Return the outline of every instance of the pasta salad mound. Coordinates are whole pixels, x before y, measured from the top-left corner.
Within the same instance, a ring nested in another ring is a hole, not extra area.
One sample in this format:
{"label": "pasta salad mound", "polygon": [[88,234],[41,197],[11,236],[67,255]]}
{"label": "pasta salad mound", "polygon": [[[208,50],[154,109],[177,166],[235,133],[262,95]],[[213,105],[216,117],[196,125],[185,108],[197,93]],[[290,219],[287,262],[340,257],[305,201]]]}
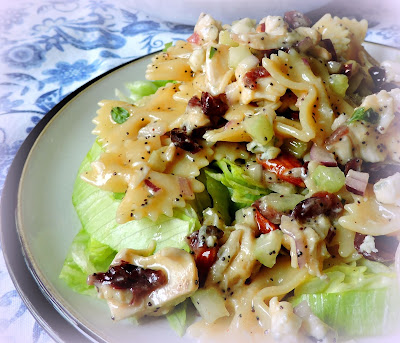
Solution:
{"label": "pasta salad mound", "polygon": [[82,224],[59,275],[74,291],[98,296],[106,301],[114,320],[165,315],[179,336],[185,333],[191,306],[202,318],[190,327],[191,333],[199,336],[218,326],[225,334],[247,333],[263,341],[269,339],[288,342],[333,342],[350,337],[381,335],[390,332],[398,321],[400,299],[397,273],[400,265],[400,137],[400,64],[392,61],[377,62],[363,46],[368,22],[325,15],[314,23],[300,12],[292,11],[280,16],[266,16],[258,22],[247,17],[225,26],[207,14],[201,14],[191,36],[185,41],[175,41],[153,56],[146,72],[147,81],[137,81],[127,85],[129,96],[117,89],[118,100],[101,100],[94,120],[96,141],[80,167],[73,191],[73,202]]}

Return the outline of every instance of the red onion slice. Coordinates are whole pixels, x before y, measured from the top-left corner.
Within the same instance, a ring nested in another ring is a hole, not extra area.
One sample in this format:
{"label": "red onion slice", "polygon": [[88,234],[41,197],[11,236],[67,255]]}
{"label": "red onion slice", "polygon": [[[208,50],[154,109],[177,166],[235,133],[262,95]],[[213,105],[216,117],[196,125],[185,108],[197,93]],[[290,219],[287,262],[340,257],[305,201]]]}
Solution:
{"label": "red onion slice", "polygon": [[311,27],[312,21],[305,15],[304,14],[297,11],[289,11],[284,13],[284,20],[292,30],[300,27]]}
{"label": "red onion slice", "polygon": [[305,65],[310,66],[308,59],[303,57],[302,60]]}
{"label": "red onion slice", "polygon": [[191,187],[191,185],[188,179],[180,176],[178,180],[180,188],[180,192],[184,198],[185,199],[194,199],[194,193]]}
{"label": "red onion slice", "polygon": [[363,196],[365,193],[366,188],[368,184],[369,176],[369,175],[370,174],[357,171],[350,169],[347,174],[345,183],[347,191],[354,193],[354,194]]}
{"label": "red onion slice", "polygon": [[314,144],[311,149],[310,152],[310,156],[311,160],[316,161],[327,167],[335,167],[337,166],[337,162],[335,159],[334,155],[323,148],[318,146],[319,145]]}
{"label": "red onion slice", "polygon": [[335,143],[337,142],[343,137],[349,133],[349,129],[348,126],[344,125],[341,125],[343,126],[339,126],[326,140],[325,143],[326,145],[330,145]]}
{"label": "red onion slice", "polygon": [[306,37],[299,42],[296,45],[299,51],[300,52],[304,53],[305,52],[313,46],[313,42],[311,38],[310,37]]}
{"label": "red onion slice", "polygon": [[297,259],[298,265],[300,269],[304,267],[306,265],[308,252],[305,247],[304,238],[304,237],[298,229],[289,228],[291,229],[289,229],[284,226],[279,227],[281,228],[282,232],[288,235],[294,239],[296,248]]}
{"label": "red onion slice", "polygon": [[157,186],[148,179],[145,179],[144,182],[145,184],[149,189],[152,195],[153,195],[159,191],[161,190],[161,188]]}

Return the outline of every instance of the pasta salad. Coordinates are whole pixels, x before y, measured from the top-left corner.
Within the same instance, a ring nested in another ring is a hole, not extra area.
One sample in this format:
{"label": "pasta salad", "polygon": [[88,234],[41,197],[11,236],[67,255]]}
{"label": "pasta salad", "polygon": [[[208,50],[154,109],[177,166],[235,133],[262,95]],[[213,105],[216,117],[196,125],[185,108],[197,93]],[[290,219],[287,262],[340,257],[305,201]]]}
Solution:
{"label": "pasta salad", "polygon": [[145,73],[148,80],[128,84],[129,96],[117,89],[118,100],[101,100],[94,120],[96,141],[80,167],[73,193],[73,202],[82,224],[63,266],[60,277],[78,293],[97,295],[108,303],[112,320],[166,315],[172,327],[182,336],[185,332],[189,308],[193,306],[202,319],[190,329],[220,327],[223,332],[246,332],[258,337],[286,341],[316,341],[333,342],[340,338],[385,334],[395,327],[400,300],[398,287],[400,220],[400,88],[400,63],[387,61],[380,64],[363,48],[368,22],[325,15],[315,23],[299,12],[291,11],[281,16],[267,16],[258,22],[247,17],[225,26],[207,14],[201,14],[192,34],[187,40],[167,44],[163,52],[155,54]]}

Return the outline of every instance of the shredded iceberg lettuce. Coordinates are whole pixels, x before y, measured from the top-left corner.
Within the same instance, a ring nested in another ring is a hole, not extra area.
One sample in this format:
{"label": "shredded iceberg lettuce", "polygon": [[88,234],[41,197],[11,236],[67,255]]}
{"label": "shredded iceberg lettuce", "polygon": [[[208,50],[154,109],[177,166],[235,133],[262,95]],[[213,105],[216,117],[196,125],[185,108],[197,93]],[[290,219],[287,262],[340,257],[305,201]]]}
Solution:
{"label": "shredded iceberg lettuce", "polygon": [[78,292],[86,294],[92,293],[93,287],[86,285],[87,276],[92,273],[106,270],[117,252],[123,248],[146,249],[153,240],[156,244],[156,251],[166,247],[176,247],[189,251],[185,238],[200,227],[200,222],[195,210],[189,204],[184,208],[174,210],[174,217],[161,216],[154,222],[147,218],[119,225],[115,220],[117,208],[121,200],[121,195],[102,190],[81,180],[80,175],[90,168],[90,163],[97,159],[102,150],[99,143],[95,142],[79,168],[79,173],[74,186],[73,195],[73,203],[81,222],[82,228],[73,241],[61,271],[60,276],[71,288]]}
{"label": "shredded iceberg lettuce", "polygon": [[261,197],[270,193],[270,190],[265,188],[252,178],[245,174],[245,171],[243,167],[227,159],[223,159],[216,162],[216,166],[221,170],[217,171],[210,169],[206,170],[206,174],[226,186],[230,194],[231,199],[235,204],[235,210],[241,208],[250,206],[253,202]]}
{"label": "shredded iceberg lettuce", "polygon": [[324,270],[324,278],[313,277],[295,289],[294,296],[290,300],[295,306],[306,299],[313,313],[326,323],[343,335],[356,336],[367,336],[387,333],[394,329],[399,314],[400,298],[398,291],[396,274],[383,264],[362,259],[357,263],[338,265]]}

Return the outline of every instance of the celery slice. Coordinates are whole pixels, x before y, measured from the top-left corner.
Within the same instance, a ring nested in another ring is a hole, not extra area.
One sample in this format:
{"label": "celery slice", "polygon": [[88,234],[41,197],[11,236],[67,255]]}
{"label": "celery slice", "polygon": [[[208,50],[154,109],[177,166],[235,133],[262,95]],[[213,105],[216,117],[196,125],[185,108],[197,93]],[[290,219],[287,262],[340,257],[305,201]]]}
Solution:
{"label": "celery slice", "polygon": [[333,74],[329,76],[329,82],[330,86],[335,93],[343,97],[346,95],[346,92],[349,86],[348,79],[347,75],[341,74]]}
{"label": "celery slice", "polygon": [[229,67],[234,68],[236,68],[241,61],[247,57],[251,56],[252,54],[248,46],[239,46],[237,47],[231,47],[229,50],[228,63]]}
{"label": "celery slice", "polygon": [[265,234],[264,234],[257,238],[254,250],[254,255],[258,261],[268,268],[272,268],[276,262],[276,258],[281,248],[282,238],[282,231],[276,230]]}
{"label": "celery slice", "polygon": [[311,176],[315,184],[320,191],[324,191],[334,193],[338,192],[345,184],[345,176],[343,172],[337,167],[328,167],[320,165],[313,172]]}
{"label": "celery slice", "polygon": [[191,300],[205,322],[209,324],[214,323],[218,319],[222,317],[229,316],[229,313],[226,308],[224,300],[222,296],[219,291],[214,288],[209,288],[205,289],[200,289],[191,296]]}
{"label": "celery slice", "polygon": [[295,139],[286,139],[282,147],[282,149],[286,150],[287,151],[294,156],[299,159],[303,157],[309,149],[310,147],[310,142],[305,142]]}
{"label": "celery slice", "polygon": [[231,39],[230,32],[226,30],[221,30],[219,34],[219,44],[222,44],[230,46],[235,47],[239,46],[239,44]]}
{"label": "celery slice", "polygon": [[243,123],[244,127],[247,132],[255,141],[261,145],[265,145],[269,143],[274,136],[274,132],[273,125],[271,121],[268,116],[261,114],[246,117]]}

